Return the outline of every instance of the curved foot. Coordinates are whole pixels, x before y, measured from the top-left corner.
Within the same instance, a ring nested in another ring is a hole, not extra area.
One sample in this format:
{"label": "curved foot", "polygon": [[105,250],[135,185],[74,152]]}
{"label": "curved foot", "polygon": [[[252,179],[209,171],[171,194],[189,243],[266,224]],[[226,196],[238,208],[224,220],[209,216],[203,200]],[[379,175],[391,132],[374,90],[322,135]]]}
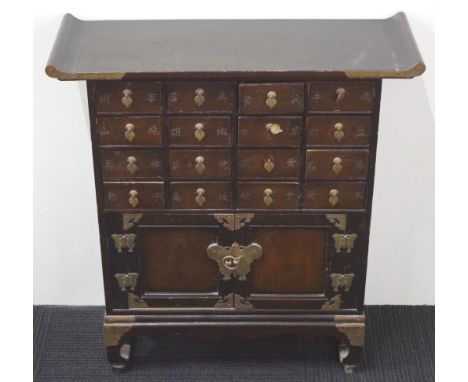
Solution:
{"label": "curved foot", "polygon": [[344,343],[339,344],[339,355],[340,361],[346,374],[353,374],[357,369],[361,359],[363,347],[357,346],[351,346]]}
{"label": "curved foot", "polygon": [[128,342],[124,342],[117,346],[107,347],[107,357],[110,364],[113,370],[117,372],[121,372],[125,371],[129,369],[132,363],[135,349],[136,339],[134,338]]}

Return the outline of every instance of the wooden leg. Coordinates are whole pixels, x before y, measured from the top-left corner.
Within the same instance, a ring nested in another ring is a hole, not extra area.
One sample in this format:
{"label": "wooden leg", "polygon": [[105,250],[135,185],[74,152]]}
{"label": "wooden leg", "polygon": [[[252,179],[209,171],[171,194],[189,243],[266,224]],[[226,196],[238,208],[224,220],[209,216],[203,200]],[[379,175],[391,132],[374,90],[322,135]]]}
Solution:
{"label": "wooden leg", "polygon": [[360,362],[363,350],[363,347],[357,346],[352,346],[348,344],[342,343],[339,346],[339,355],[340,361],[346,374],[353,374],[357,369]]}
{"label": "wooden leg", "polygon": [[123,324],[104,324],[104,340],[106,348],[108,360],[114,371],[125,371],[130,367],[133,356],[135,350],[136,340],[135,336],[131,332],[131,326]]}

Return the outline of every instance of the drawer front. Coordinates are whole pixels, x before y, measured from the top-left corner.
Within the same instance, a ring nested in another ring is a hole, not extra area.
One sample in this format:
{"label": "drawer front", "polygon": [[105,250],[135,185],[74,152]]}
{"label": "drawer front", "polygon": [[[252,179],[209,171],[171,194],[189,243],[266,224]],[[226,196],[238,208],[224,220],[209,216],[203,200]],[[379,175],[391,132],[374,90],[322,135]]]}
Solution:
{"label": "drawer front", "polygon": [[172,182],[170,188],[171,192],[171,208],[176,209],[225,209],[232,208],[232,197],[230,189],[230,182]]}
{"label": "drawer front", "polygon": [[307,150],[306,169],[306,179],[325,179],[329,180],[342,179],[350,180],[357,179],[366,179],[368,170],[368,150]]}
{"label": "drawer front", "polygon": [[124,112],[133,113],[138,112],[157,113],[161,113],[161,84],[153,82],[140,82],[136,83],[120,82],[119,83],[98,85],[96,89],[96,108],[97,112]]}
{"label": "drawer front", "polygon": [[255,183],[239,182],[237,186],[237,207],[243,209],[249,208],[256,209],[297,209],[299,206],[299,183],[286,183],[270,182]]}
{"label": "drawer front", "polygon": [[238,122],[238,146],[300,146],[301,141],[302,121],[302,117],[239,117]]}
{"label": "drawer front", "polygon": [[304,208],[309,209],[363,209],[365,206],[365,195],[366,187],[364,182],[311,182],[304,185]]}
{"label": "drawer front", "polygon": [[309,100],[308,111],[373,111],[375,102],[375,88],[372,82],[361,81],[357,82],[341,81],[318,81],[309,83]]}
{"label": "drawer front", "polygon": [[167,84],[167,93],[168,111],[172,113],[195,112],[232,112],[234,108],[234,84],[230,82],[171,82]]}
{"label": "drawer front", "polygon": [[231,117],[215,117],[201,116],[199,117],[169,117],[167,121],[168,127],[169,145],[194,146],[213,146],[218,145],[223,146],[227,146],[231,144]]}
{"label": "drawer front", "polygon": [[162,145],[161,117],[103,117],[97,118],[97,125],[99,133],[100,144],[103,145]]}
{"label": "drawer front", "polygon": [[371,126],[371,121],[370,117],[364,116],[309,116],[307,119],[307,145],[332,145],[336,146],[353,145],[369,145],[370,130]]}
{"label": "drawer front", "polygon": [[301,114],[304,109],[304,83],[265,83],[263,84],[243,84],[239,85],[239,108],[241,113],[248,114]]}
{"label": "drawer front", "polygon": [[120,209],[124,210],[141,209],[160,209],[164,208],[164,186],[162,182],[136,182],[132,183],[116,182],[106,182],[103,184],[104,208],[107,209]]}
{"label": "drawer front", "polygon": [[162,152],[158,150],[138,149],[131,150],[129,149],[122,150],[108,149],[101,149],[101,157],[102,175],[104,179],[123,178],[135,179],[142,178],[163,178],[163,165]]}
{"label": "drawer front", "polygon": [[231,173],[231,167],[230,152],[226,150],[169,150],[170,176],[173,178],[229,178]]}
{"label": "drawer front", "polygon": [[300,161],[299,150],[289,149],[277,149],[273,150],[269,149],[240,149],[238,152],[238,176],[241,178],[298,178],[299,176]]}

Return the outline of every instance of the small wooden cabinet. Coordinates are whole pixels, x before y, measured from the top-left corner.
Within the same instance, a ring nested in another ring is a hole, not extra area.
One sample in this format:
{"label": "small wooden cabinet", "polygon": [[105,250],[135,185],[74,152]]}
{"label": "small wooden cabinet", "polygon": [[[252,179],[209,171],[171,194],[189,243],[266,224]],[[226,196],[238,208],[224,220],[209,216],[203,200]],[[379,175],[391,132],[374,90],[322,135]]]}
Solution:
{"label": "small wooden cabinet", "polygon": [[115,369],[125,368],[130,360],[135,336],[172,332],[212,336],[329,335],[340,341],[340,360],[348,373],[357,366],[364,344],[364,294],[382,78],[412,78],[425,70],[404,14],[400,13],[387,20],[117,21],[84,22],[66,14],[45,72],[61,80],[87,80],[106,303],[104,334],[109,361]]}

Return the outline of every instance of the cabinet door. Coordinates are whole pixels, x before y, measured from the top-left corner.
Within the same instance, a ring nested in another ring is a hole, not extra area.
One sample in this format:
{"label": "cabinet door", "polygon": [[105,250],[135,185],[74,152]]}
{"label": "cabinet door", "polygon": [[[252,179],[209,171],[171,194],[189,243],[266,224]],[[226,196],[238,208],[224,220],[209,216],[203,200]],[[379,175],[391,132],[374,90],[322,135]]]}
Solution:
{"label": "cabinet door", "polygon": [[219,229],[220,225],[212,216],[191,217],[187,216],[129,215],[133,216],[142,216],[138,222],[123,232],[110,234],[112,277],[115,307],[126,309],[165,308],[213,308],[224,293],[228,292],[233,283],[224,281],[218,271],[218,267],[207,255],[207,248],[215,242],[225,246],[233,241],[228,232]]}
{"label": "cabinet door", "polygon": [[360,309],[362,271],[367,245],[364,241],[366,225],[365,215],[356,215],[346,221],[350,215],[336,214],[293,214],[287,215],[257,214],[249,217],[249,223],[239,230],[234,231],[234,243],[231,247],[231,256],[237,259],[236,268],[231,270],[231,276],[235,279],[234,308],[238,310],[260,310],[264,313],[281,310],[334,311]]}

